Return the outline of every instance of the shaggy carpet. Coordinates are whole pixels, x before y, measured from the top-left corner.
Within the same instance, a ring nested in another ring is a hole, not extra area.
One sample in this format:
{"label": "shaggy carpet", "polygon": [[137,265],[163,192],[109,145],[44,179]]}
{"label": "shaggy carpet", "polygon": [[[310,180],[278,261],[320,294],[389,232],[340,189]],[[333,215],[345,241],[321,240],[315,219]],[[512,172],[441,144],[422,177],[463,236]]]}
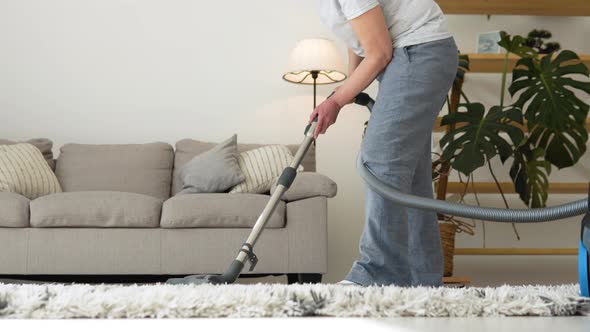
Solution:
{"label": "shaggy carpet", "polygon": [[291,317],[314,316],[351,317],[394,317],[405,316],[428,317],[545,316],[564,316],[586,314],[590,299],[580,298],[578,285],[501,287],[495,288],[441,288],[363,287],[326,284],[283,285],[279,284],[178,286],[161,284],[147,285],[23,284],[0,284],[0,318],[178,318],[201,317]]}

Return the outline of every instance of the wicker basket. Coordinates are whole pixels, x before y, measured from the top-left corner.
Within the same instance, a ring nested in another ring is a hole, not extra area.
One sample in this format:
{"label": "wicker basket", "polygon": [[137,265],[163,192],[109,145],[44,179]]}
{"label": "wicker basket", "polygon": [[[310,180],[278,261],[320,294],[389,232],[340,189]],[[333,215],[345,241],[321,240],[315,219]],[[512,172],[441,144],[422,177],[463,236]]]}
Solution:
{"label": "wicker basket", "polygon": [[453,275],[453,263],[455,244],[455,235],[457,230],[457,226],[455,224],[442,222],[444,223],[439,223],[441,240],[442,244],[444,263],[444,276],[449,277]]}

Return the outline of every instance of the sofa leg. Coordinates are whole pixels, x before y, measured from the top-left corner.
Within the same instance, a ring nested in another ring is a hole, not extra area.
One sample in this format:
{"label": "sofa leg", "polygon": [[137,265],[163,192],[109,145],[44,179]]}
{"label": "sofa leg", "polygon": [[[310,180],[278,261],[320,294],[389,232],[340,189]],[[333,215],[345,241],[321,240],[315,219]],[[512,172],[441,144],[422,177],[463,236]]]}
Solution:
{"label": "sofa leg", "polygon": [[287,274],[288,282],[288,284],[303,283],[313,283],[311,284],[321,283],[322,278],[322,274],[308,273],[303,273],[295,274],[297,273],[293,273],[291,274]]}

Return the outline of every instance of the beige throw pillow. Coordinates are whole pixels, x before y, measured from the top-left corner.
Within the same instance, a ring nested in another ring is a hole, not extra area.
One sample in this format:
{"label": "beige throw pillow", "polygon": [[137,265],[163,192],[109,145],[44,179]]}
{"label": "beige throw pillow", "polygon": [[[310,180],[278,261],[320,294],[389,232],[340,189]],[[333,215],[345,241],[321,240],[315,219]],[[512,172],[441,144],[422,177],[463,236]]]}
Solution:
{"label": "beige throw pillow", "polygon": [[[272,185],[280,175],[285,167],[289,166],[293,158],[291,151],[285,145],[270,145],[243,152],[238,156],[238,163],[241,170],[245,177],[245,181],[235,186],[231,189],[230,193],[257,193],[257,194],[269,192]],[[303,167],[299,165],[298,172],[303,171]]]}
{"label": "beige throw pillow", "polygon": [[22,195],[30,199],[35,199],[45,195],[62,192],[61,187],[55,175],[48,165],[39,149],[31,144],[25,143],[10,145],[0,145],[0,192],[10,192]]}

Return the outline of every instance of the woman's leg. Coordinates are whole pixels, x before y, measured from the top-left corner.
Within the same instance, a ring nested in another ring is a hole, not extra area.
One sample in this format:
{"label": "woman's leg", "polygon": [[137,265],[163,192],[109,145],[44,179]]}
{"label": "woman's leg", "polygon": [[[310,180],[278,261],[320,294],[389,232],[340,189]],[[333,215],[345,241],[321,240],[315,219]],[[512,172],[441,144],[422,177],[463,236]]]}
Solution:
{"label": "woman's leg", "polygon": [[[453,39],[396,49],[392,61],[381,76],[378,95],[361,148],[361,156],[365,164],[379,179],[404,192],[412,193],[415,176],[423,176],[424,171],[416,172],[425,168],[425,146],[430,151],[430,139],[433,126],[456,72],[457,52]],[[416,248],[416,238],[410,237],[409,233],[415,229],[410,223],[424,222],[416,219],[416,215],[407,208],[390,202],[368,188],[366,194],[366,221],[360,243],[360,259],[356,261],[345,279],[364,285],[375,284],[392,284],[407,286],[415,283],[411,266],[416,255],[423,255]]]}
{"label": "woman's leg", "polygon": [[[408,208],[409,257],[412,282],[412,286],[442,286],[443,266],[443,262],[442,249],[439,228],[436,213],[418,209]],[[428,143],[424,146],[414,174],[411,191],[413,195],[429,198],[433,198],[432,181],[432,175],[431,140],[429,135]]]}

